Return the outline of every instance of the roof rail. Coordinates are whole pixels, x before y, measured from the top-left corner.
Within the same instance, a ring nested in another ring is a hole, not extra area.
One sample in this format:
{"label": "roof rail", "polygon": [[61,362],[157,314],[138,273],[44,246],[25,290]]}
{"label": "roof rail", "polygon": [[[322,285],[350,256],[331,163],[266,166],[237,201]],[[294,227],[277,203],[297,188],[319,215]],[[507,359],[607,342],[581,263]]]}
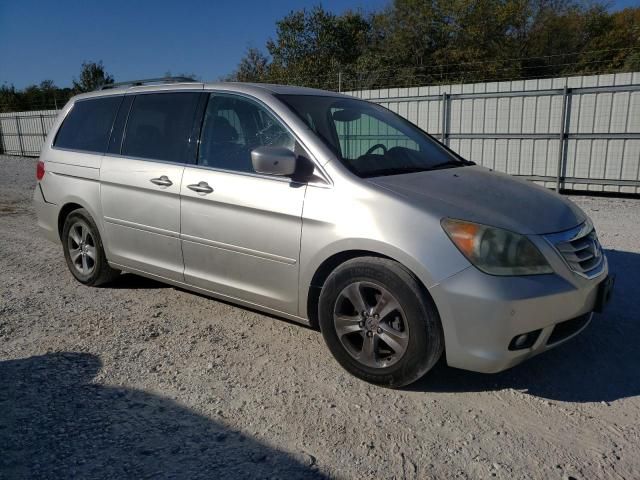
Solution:
{"label": "roof rail", "polygon": [[178,83],[185,83],[198,82],[194,79],[189,77],[175,76],[169,76],[165,77],[135,80],[102,85],[98,90],[102,90],[126,86],[132,87],[153,84]]}

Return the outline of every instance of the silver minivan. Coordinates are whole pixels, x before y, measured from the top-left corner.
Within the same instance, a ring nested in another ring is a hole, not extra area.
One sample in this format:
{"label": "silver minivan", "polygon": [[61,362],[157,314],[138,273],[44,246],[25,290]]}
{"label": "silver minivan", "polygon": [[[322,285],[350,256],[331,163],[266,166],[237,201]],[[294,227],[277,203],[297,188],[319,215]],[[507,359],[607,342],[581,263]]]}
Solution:
{"label": "silver minivan", "polygon": [[563,342],[583,330],[607,301],[614,284],[590,218],[570,201],[546,189],[482,167],[464,159],[403,118],[378,105],[333,92],[275,85],[138,82],[76,96],[64,107],[47,138],[38,163],[34,199],[39,225],[46,237],[61,244],[70,271],[81,284],[97,285],[114,280],[123,270],[321,328],[329,350],[345,369],[365,381],[392,387],[404,386],[423,376],[444,353],[449,366],[482,372],[498,372]]}

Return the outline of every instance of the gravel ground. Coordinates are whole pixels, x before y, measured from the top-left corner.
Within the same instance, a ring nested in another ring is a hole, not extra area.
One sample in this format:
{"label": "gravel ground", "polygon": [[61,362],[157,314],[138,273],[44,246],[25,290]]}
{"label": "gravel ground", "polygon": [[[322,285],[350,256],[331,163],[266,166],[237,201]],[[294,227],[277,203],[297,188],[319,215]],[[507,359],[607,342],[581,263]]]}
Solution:
{"label": "gravel ground", "polygon": [[401,392],[378,388],[351,378],[330,356],[317,331],[128,274],[103,289],[78,285],[66,268],[60,247],[38,237],[31,201],[36,160],[0,156],[0,478],[447,478],[640,478],[640,336],[638,283],[640,279],[640,199],[572,197],[593,218],[618,280],[613,304],[581,335],[563,346],[498,375],[475,374],[449,368],[441,362],[425,379]]}

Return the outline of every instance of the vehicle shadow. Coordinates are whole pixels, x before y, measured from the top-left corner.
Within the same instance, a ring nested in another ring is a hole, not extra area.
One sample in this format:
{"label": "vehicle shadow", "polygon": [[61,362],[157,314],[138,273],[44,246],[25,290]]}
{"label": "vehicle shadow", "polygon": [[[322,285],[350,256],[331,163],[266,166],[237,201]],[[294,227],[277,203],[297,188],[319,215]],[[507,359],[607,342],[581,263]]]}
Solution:
{"label": "vehicle shadow", "polygon": [[313,466],[315,459],[302,455],[298,458],[270,447],[160,396],[132,389],[106,386],[91,382],[102,366],[99,357],[86,353],[64,352],[0,362],[0,478],[288,478],[324,478]]}
{"label": "vehicle shadow", "polygon": [[170,288],[170,285],[145,277],[130,273],[123,273],[112,281],[105,284],[103,288],[112,289],[128,289],[132,290],[139,289],[153,289]]}
{"label": "vehicle shadow", "polygon": [[511,388],[525,391],[530,394],[548,399],[571,402],[607,402],[640,395],[640,307],[640,253],[606,250],[610,271],[616,274],[616,283],[613,297],[603,314],[595,315],[591,325],[581,334],[555,349],[546,352],[502,373],[490,375],[481,374],[450,368],[442,361],[420,381],[407,388],[420,391],[442,392],[487,391]]}
{"label": "vehicle shadow", "polygon": [[263,311],[258,309],[243,305],[240,305],[230,300],[226,300],[222,298],[217,298],[180,287],[173,287],[178,291],[183,292],[189,295],[194,295],[208,300],[212,302],[216,302],[257,314],[262,316],[267,317],[305,329],[315,331],[319,333],[319,329],[307,324],[286,318],[286,317],[276,315],[278,314]]}

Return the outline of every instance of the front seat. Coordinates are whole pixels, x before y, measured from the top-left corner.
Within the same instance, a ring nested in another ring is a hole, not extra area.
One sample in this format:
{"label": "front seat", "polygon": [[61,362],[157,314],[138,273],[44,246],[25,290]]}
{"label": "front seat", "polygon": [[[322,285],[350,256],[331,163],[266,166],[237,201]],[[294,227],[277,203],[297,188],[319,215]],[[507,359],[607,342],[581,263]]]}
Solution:
{"label": "front seat", "polygon": [[224,169],[233,170],[252,171],[249,153],[245,147],[237,142],[239,136],[237,130],[232,126],[227,118],[215,115],[212,119],[207,119],[203,136],[205,151],[203,155],[201,155],[202,163],[208,166]]}

